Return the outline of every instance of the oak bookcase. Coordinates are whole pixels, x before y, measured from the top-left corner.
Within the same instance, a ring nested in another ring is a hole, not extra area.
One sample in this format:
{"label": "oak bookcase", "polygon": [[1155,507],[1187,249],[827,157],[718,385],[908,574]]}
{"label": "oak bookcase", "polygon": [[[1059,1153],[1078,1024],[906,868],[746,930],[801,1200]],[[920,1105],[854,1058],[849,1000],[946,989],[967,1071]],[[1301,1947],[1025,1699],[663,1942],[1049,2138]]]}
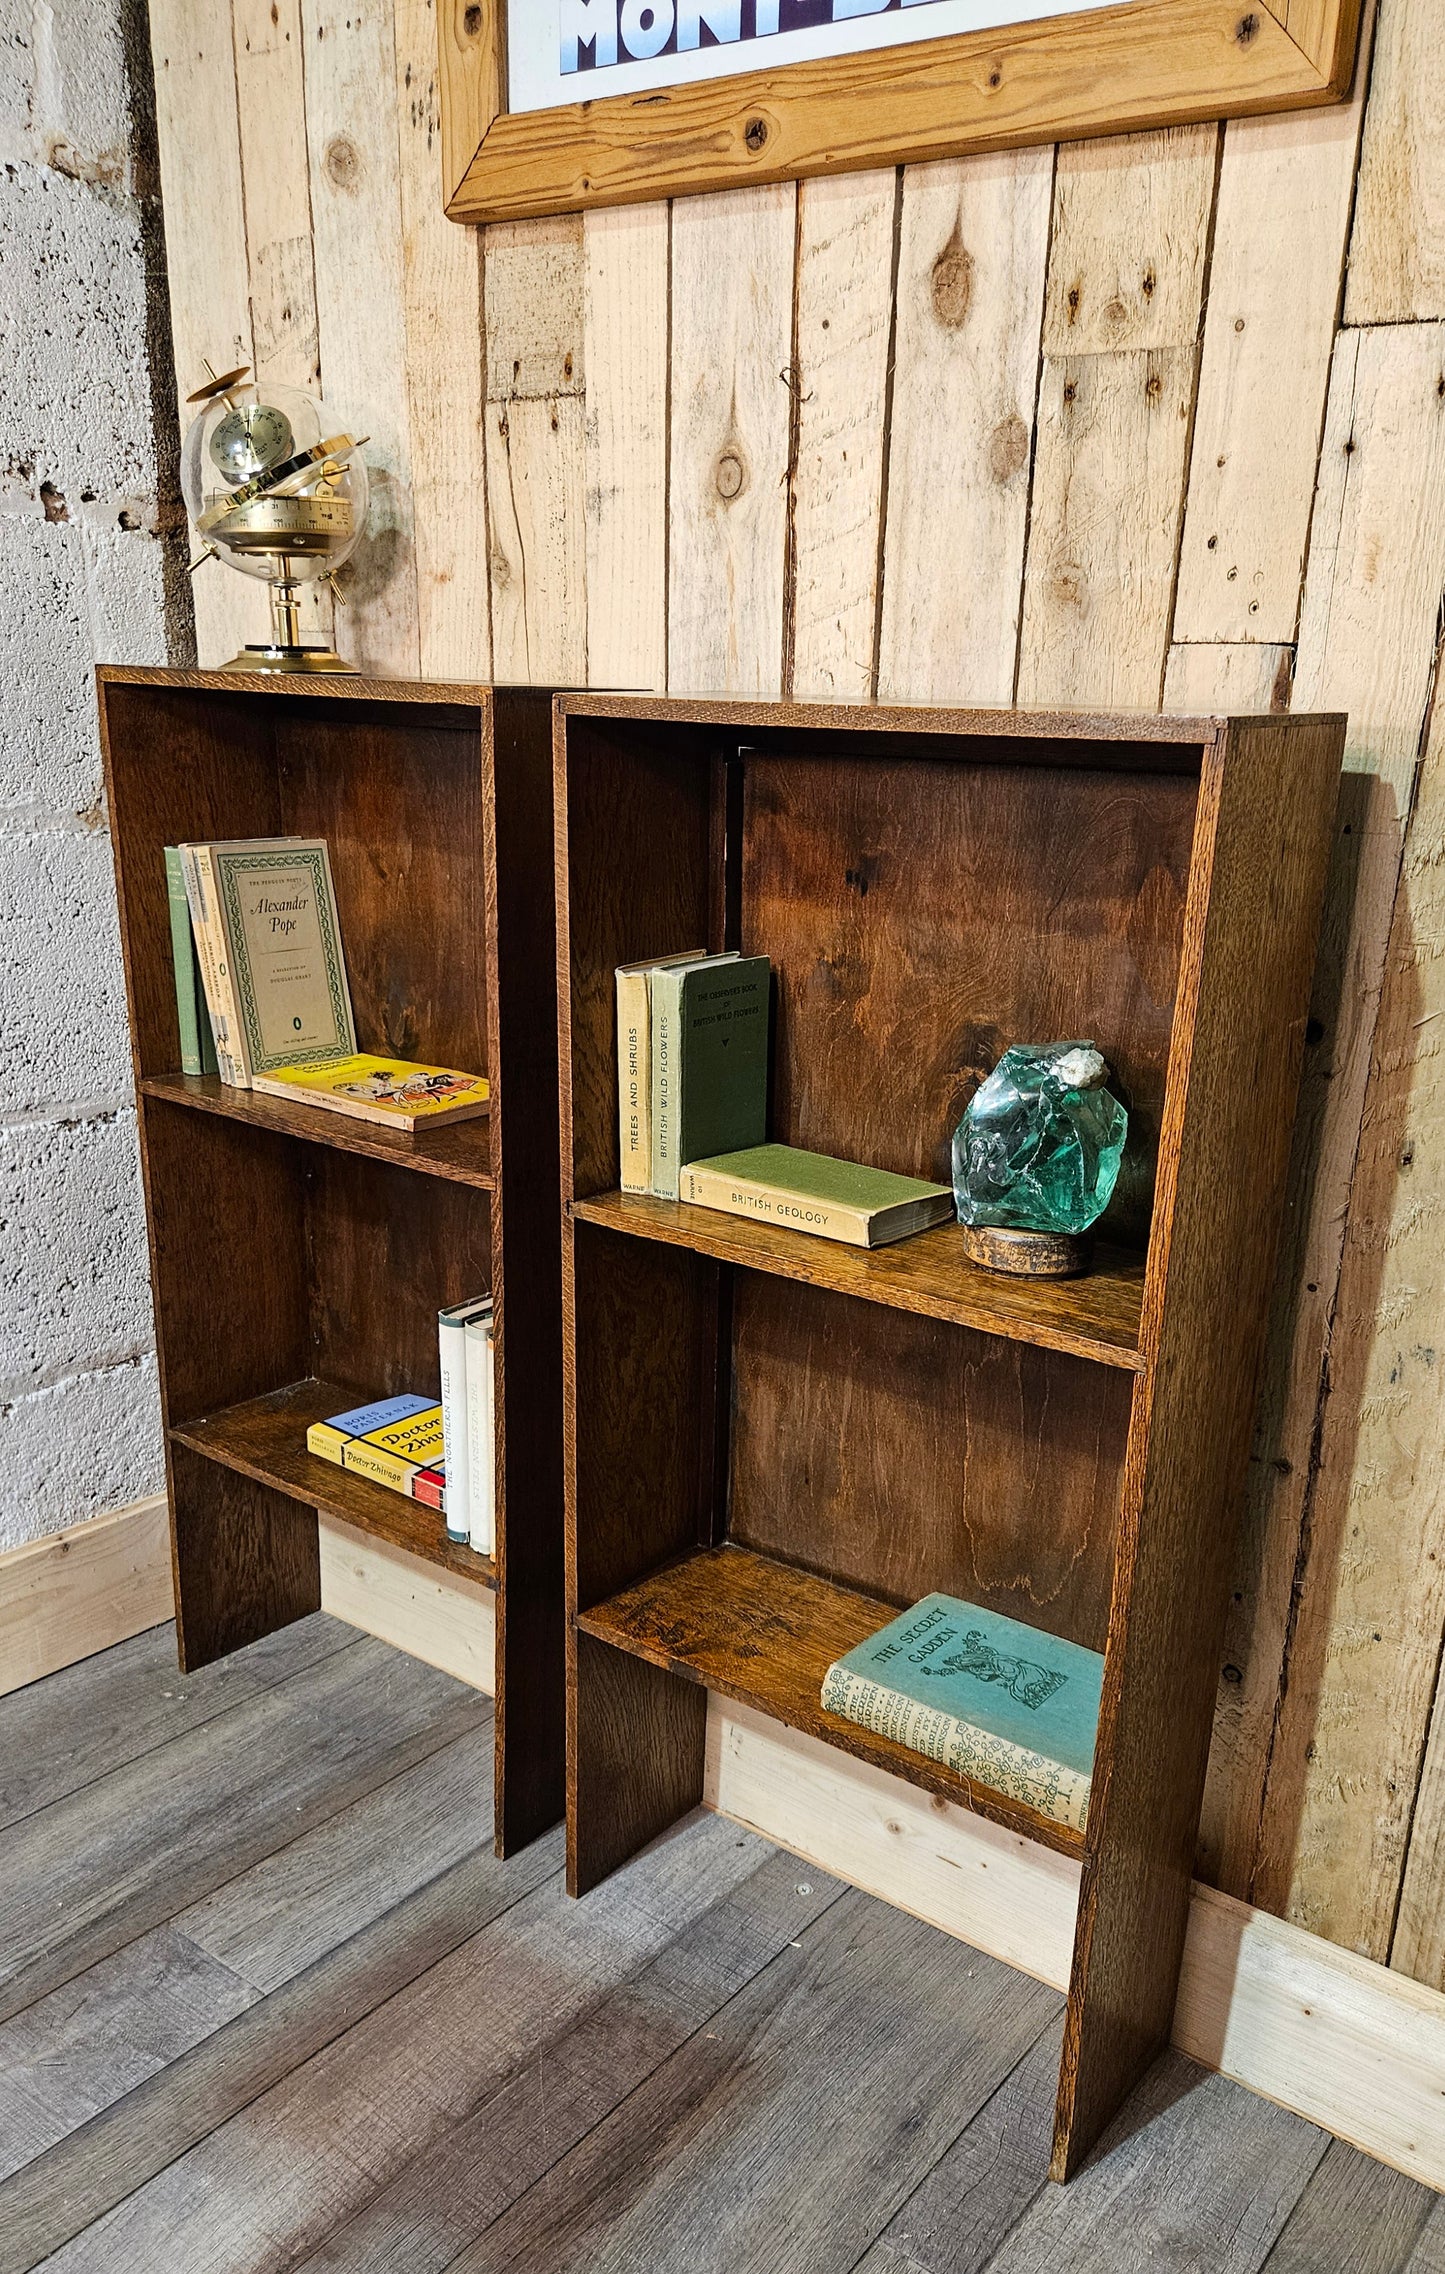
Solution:
{"label": "oak bookcase", "polygon": [[[479,1622],[495,1600],[496,1838],[505,1853],[556,1821],[563,1808],[563,1569],[550,695],[540,690],[102,668],[98,687],[127,981],[154,1289],[181,1661],[190,1671],[320,1606],[319,1512],[474,1587]],[[180,842],[281,834],[324,836],[330,849],[360,1047],[489,1073],[490,1116],[416,1137],[181,1074],[163,847]],[[372,1396],[439,1392],[437,1310],[490,1288],[495,1298],[497,1514],[495,1561],[446,1542],[441,1516],[307,1453],[307,1423]]]}
{"label": "oak bookcase", "polygon": [[[569,1885],[581,1894],[702,1797],[707,1692],[718,1692],[1082,1861],[1082,1885],[1056,2121],[1053,2174],[1068,2177],[1170,2033],[1216,1686],[1233,1519],[1246,1461],[1344,735],[1339,717],[1101,717],[570,696],[557,701],[556,786],[568,1592]],[[951,1225],[874,1253],[619,1190],[613,968],[701,943],[770,955],[775,968],[772,1133],[777,1140],[944,1181],[951,1131],[974,1086],[1010,1042],[1095,1039],[1131,1112],[1130,1150],[1090,1276],[1032,1284],[972,1268]],[[1088,1831],[1079,1834],[821,1710],[819,1688],[830,1660],[934,1588],[975,1600],[1105,1652],[1106,1672]]]}

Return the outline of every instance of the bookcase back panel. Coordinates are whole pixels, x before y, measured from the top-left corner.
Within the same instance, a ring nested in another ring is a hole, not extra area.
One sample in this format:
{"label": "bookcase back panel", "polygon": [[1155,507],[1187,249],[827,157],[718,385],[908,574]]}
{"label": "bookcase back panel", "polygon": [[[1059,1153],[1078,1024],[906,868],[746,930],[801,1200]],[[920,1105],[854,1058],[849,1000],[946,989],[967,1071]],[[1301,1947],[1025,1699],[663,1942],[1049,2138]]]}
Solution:
{"label": "bookcase back panel", "polygon": [[257,704],[184,689],[116,684],[107,689],[108,740],[115,787],[111,818],[125,900],[125,934],[133,994],[135,1043],[142,1075],[178,1074],[180,1062],[164,847],[178,843],[280,833],[283,826],[271,723]]}
{"label": "bookcase back panel", "polygon": [[719,945],[722,845],[713,845],[712,767],[690,736],[681,751],[664,751],[642,734],[610,735],[586,720],[568,722],[567,815],[571,1114],[563,1128],[564,1174],[576,1196],[611,1190],[618,1182],[615,967],[705,944]]}
{"label": "bookcase back panel", "polygon": [[778,971],[772,1133],[777,1140],[907,1173],[948,1180],[950,1135],[975,1088],[1009,1044],[1084,1037],[1099,1043],[1133,1119],[1128,1163],[1106,1223],[1110,1237],[1141,1247],[1147,1238],[1157,1140],[1177,981],[1198,784],[1194,773],[887,758],[750,756],[746,762],[741,873],[742,947],[771,956]]}
{"label": "bookcase back panel", "polygon": [[281,808],[287,833],[325,838],[329,846],[359,1044],[362,1049],[485,1072],[487,1057],[480,725],[474,711],[468,728],[416,722],[401,710],[357,718],[358,705],[277,706],[276,736]]}
{"label": "bookcase back panel", "polygon": [[410,1393],[437,1396],[440,1390],[437,1314],[439,1309],[486,1292],[492,1280],[488,1194],[367,1159],[322,1148],[307,1148],[307,1237],[311,1299],[311,1373],[352,1385],[372,1396]]}
{"label": "bookcase back panel", "polygon": [[256,1396],[311,1372],[306,1239],[306,1154],[311,1150],[286,1139],[148,1097],[142,1101],[142,1131],[149,1169],[154,1294],[169,1422],[183,1423]]}
{"label": "bookcase back panel", "polygon": [[728,1531],[734,1541],[906,1604],[937,1588],[1098,1648],[1104,1648],[1132,1378],[1114,1369],[759,1275],[739,1273],[734,1293],[733,1388]]}

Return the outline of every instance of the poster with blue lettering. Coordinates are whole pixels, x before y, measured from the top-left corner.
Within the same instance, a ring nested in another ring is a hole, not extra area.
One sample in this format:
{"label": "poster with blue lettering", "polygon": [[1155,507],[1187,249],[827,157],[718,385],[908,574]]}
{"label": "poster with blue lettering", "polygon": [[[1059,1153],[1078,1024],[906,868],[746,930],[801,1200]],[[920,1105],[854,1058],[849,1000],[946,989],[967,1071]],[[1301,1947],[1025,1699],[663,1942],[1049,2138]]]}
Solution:
{"label": "poster with blue lettering", "polygon": [[753,71],[824,60],[1097,8],[1100,0],[512,0],[508,22],[509,109],[514,113],[537,111],[608,95],[630,95]]}

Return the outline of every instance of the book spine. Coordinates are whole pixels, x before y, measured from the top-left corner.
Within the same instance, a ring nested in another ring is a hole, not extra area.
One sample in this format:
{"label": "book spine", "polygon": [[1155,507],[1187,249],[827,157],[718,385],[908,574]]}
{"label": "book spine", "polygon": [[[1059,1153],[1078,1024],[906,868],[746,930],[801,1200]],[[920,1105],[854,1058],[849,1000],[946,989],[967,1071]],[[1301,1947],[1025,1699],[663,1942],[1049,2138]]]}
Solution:
{"label": "book spine", "polygon": [[1092,1778],[1027,1748],[983,1730],[961,1718],[931,1708],[834,1663],[825,1676],[821,1697],[823,1709],[895,1742],[1073,1829],[1085,1829]]}
{"label": "book spine", "polygon": [[409,1498],[414,1498],[414,1482],[420,1465],[382,1447],[366,1444],[364,1440],[354,1440],[345,1445],[341,1464],[347,1471],[363,1475]]}
{"label": "book spine", "polygon": [[493,1553],[494,1452],[492,1398],[491,1331],[490,1320],[475,1322],[466,1328],[466,1381],[468,1424],[468,1477],[470,1497],[470,1544],[477,1553],[489,1556]]}
{"label": "book spine", "polygon": [[651,974],[650,1001],[652,1135],[651,1158],[651,1190],[657,1197],[679,1199],[679,1166],[677,1151],[682,1099],[681,1010],[683,970],[656,970]]}
{"label": "book spine", "polygon": [[181,1065],[184,1074],[199,1076],[202,1072],[201,1019],[205,1016],[196,991],[196,957],[183,869],[178,848],[167,846],[164,850]]}
{"label": "book spine", "polygon": [[327,1460],[338,1466],[344,1466],[344,1448],[348,1441],[345,1435],[326,1422],[317,1422],[310,1425],[307,1432],[307,1447],[312,1454]]}
{"label": "book spine", "polygon": [[865,1248],[870,1246],[870,1212],[797,1195],[776,1187],[731,1178],[721,1171],[690,1167],[681,1172],[678,1197],[692,1204],[783,1227],[788,1229]]}
{"label": "book spine", "polygon": [[464,1545],[470,1538],[470,1504],[466,1386],[466,1334],[463,1322],[442,1317],[439,1322],[441,1397],[446,1484],[445,1507],[447,1537]]}
{"label": "book spine", "polygon": [[646,972],[618,972],[616,979],[618,1053],[620,1189],[625,1192],[646,1193],[651,1189],[652,1120],[651,1079],[651,1024],[649,976]]}
{"label": "book spine", "polygon": [[220,1079],[230,1086],[249,1088],[252,1082],[244,1060],[224,926],[216,892],[214,869],[209,846],[197,845],[182,849],[187,896],[202,966],[203,980],[212,1024]]}

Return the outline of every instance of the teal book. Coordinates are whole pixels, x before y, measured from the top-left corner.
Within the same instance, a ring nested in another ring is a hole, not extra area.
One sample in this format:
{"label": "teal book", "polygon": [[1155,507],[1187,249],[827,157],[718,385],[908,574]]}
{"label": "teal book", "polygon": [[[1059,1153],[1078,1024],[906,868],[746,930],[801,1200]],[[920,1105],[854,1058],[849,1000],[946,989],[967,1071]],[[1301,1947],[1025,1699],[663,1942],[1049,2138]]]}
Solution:
{"label": "teal book", "polygon": [[652,1193],[677,1200],[684,1165],[703,1156],[760,1143],[766,1135],[771,973],[769,958],[732,956],[653,970],[651,988],[652,1048]]}
{"label": "teal book", "polygon": [[925,1598],[828,1668],[820,1697],[824,1709],[938,1762],[1064,1825],[1080,1830],[1086,1825],[1104,1664],[1102,1654],[938,1592]]}
{"label": "teal book", "polygon": [[178,847],[164,848],[182,1071],[189,1075],[216,1075],[218,1067],[199,959],[190,916],[182,862]]}

